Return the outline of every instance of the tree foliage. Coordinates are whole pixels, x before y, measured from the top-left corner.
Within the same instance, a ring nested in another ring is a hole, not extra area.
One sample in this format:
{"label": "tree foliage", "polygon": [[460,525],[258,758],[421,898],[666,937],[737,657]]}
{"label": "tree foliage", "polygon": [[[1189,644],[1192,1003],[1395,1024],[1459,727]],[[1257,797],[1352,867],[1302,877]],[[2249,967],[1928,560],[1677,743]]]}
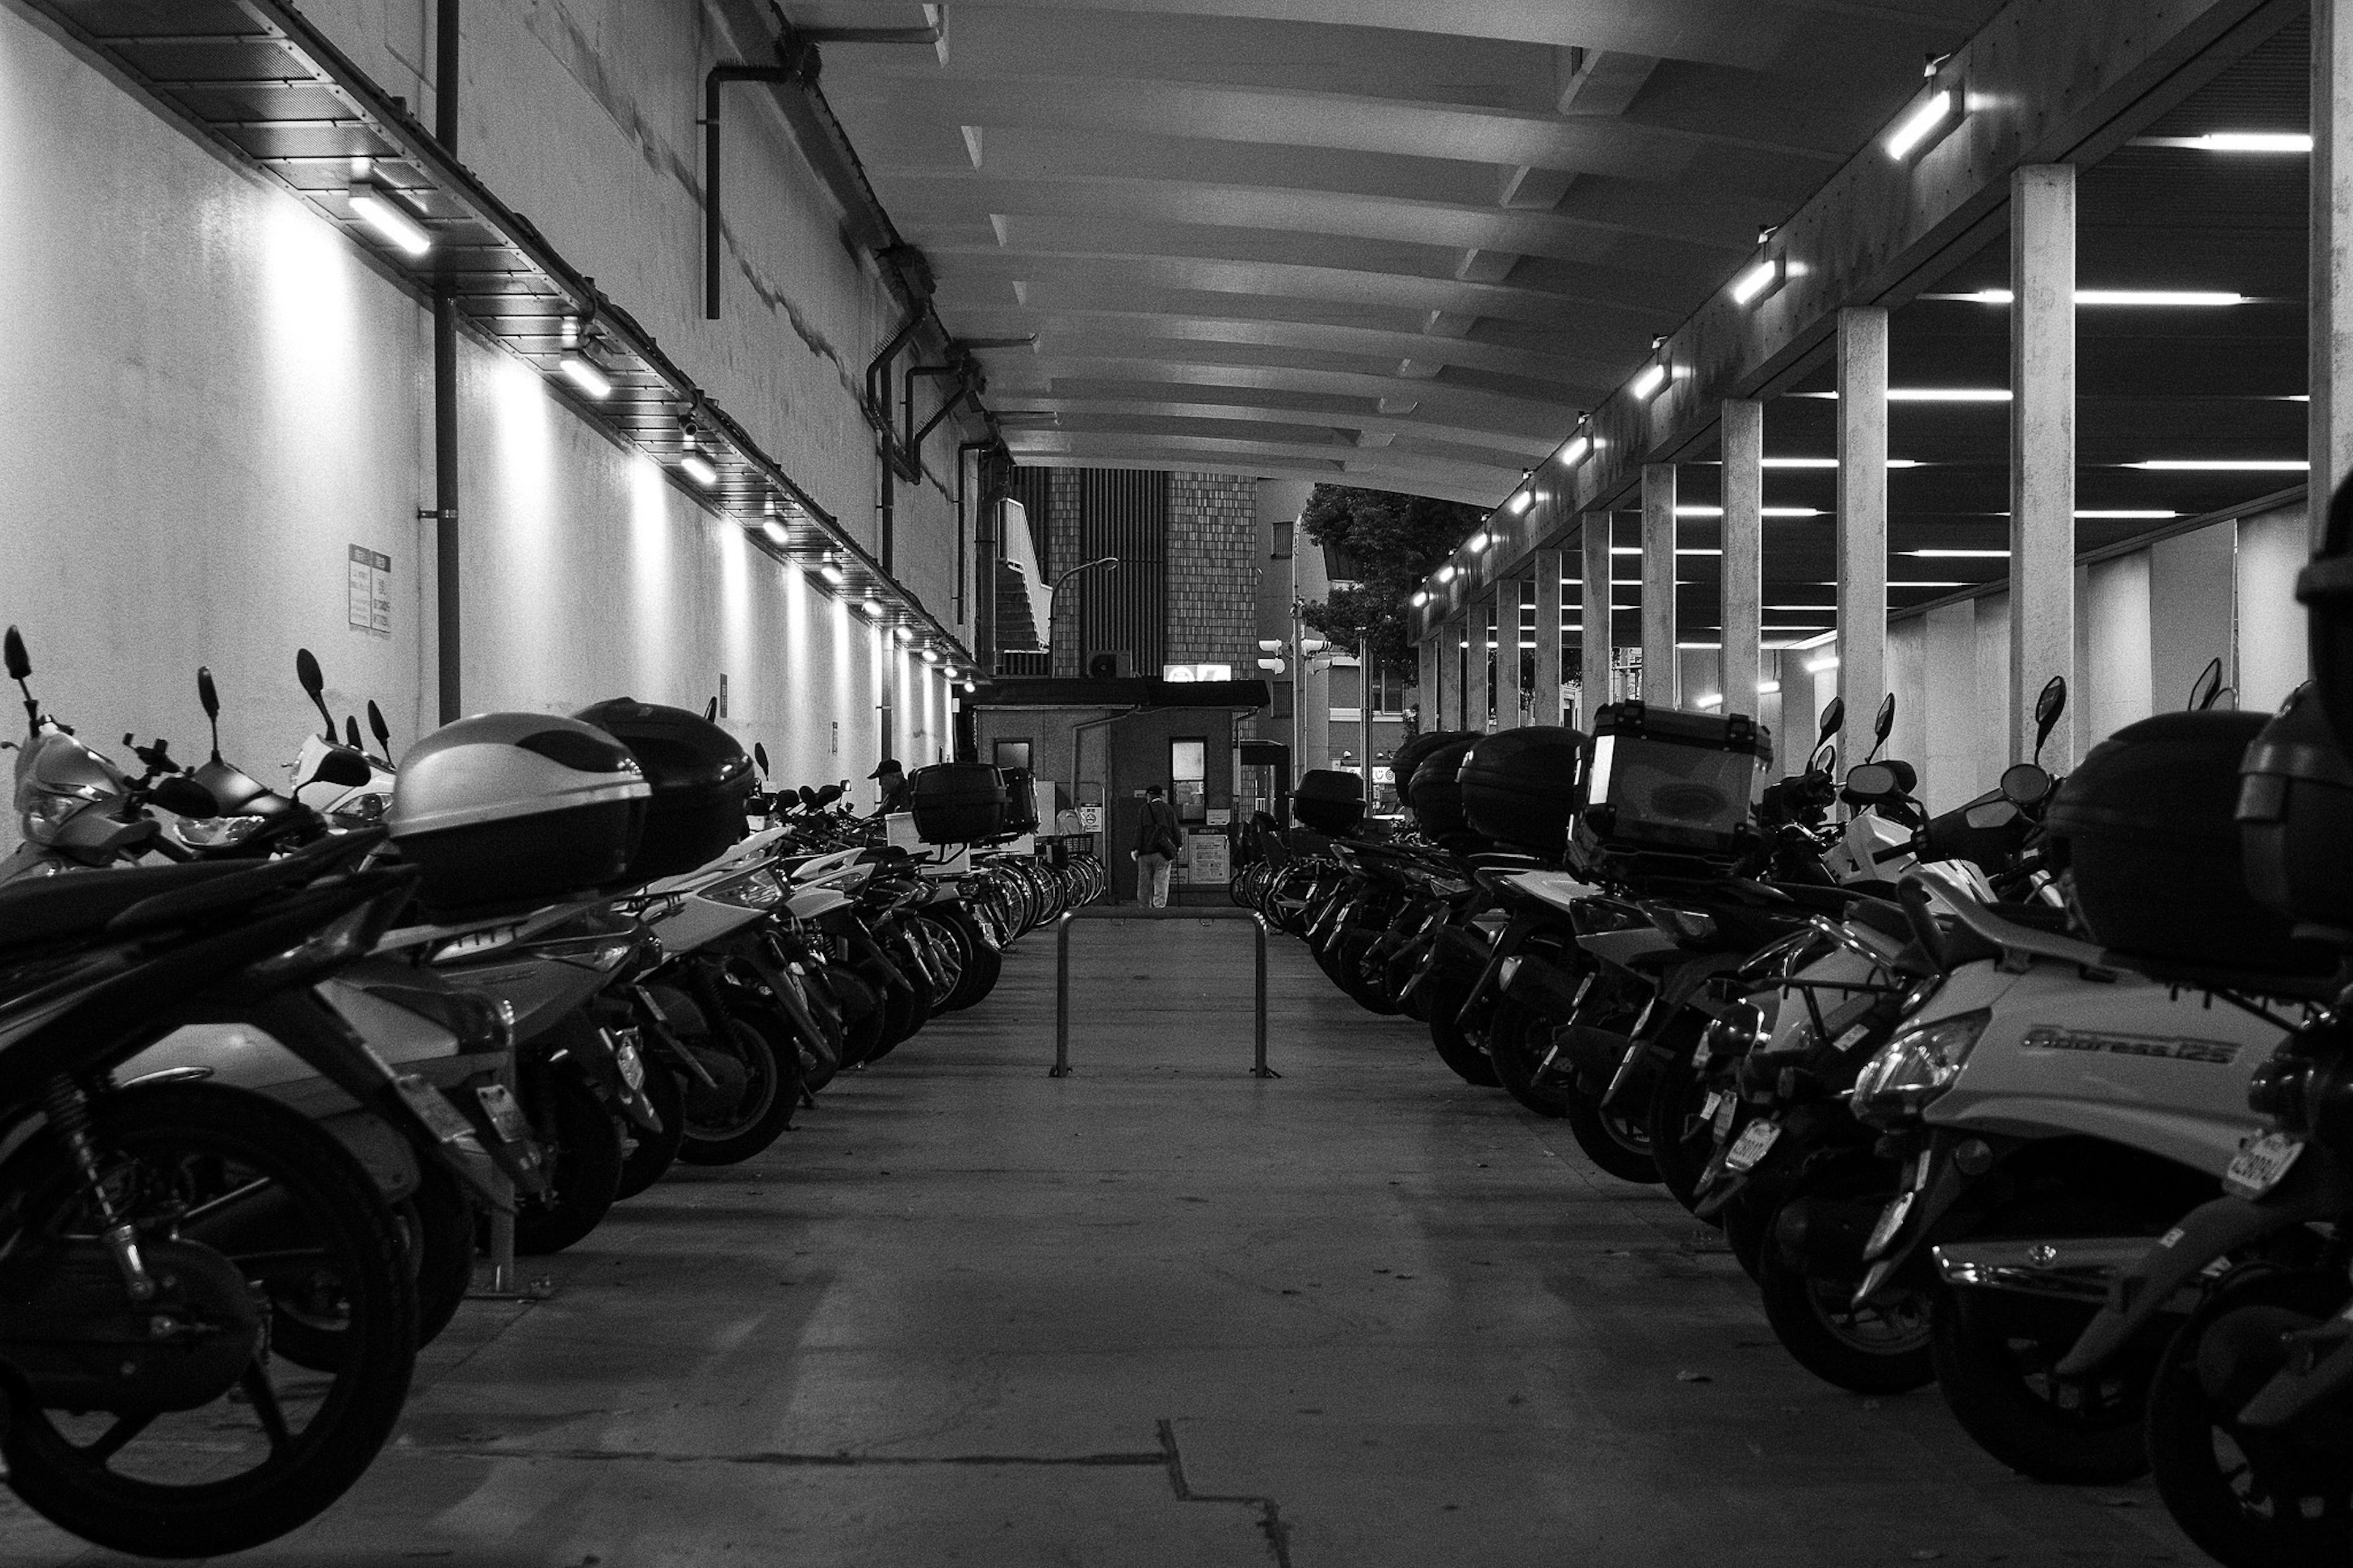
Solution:
{"label": "tree foliage", "polygon": [[1458,503],[1377,490],[1318,484],[1300,521],[1309,540],[1343,556],[1355,586],[1336,588],[1324,600],[1310,603],[1303,611],[1304,622],[1333,641],[1394,670],[1413,668],[1413,653],[1408,638],[1409,599],[1424,577],[1448,557],[1483,520],[1482,510]]}

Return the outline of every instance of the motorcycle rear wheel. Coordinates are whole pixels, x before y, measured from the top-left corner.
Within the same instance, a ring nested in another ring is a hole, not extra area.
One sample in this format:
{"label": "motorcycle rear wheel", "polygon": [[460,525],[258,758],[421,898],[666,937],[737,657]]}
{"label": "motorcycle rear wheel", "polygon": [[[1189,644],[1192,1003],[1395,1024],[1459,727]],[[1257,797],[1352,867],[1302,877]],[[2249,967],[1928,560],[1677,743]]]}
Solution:
{"label": "motorcycle rear wheel", "polygon": [[515,1243],[518,1255],[539,1256],[563,1251],[592,1233],[617,1199],[623,1163],[620,1130],[612,1112],[579,1076],[560,1067],[542,1067],[533,1074],[538,1084],[525,1083],[525,1102],[547,1158],[551,1187],[544,1197],[518,1199],[515,1220]]}
{"label": "motorcycle rear wheel", "polygon": [[2069,1485],[2115,1485],[2135,1479],[2149,1468],[2144,1436],[2147,1386],[2153,1357],[2126,1355],[2087,1384],[2056,1379],[2050,1371],[2088,1324],[2094,1308],[1982,1289],[1948,1287],[1938,1291],[1931,1321],[1931,1342],[1938,1387],[1958,1423],[1987,1453],[2012,1469],[2035,1479]]}
{"label": "motorcycle rear wheel", "polygon": [[[153,1416],[46,1409],[18,1392],[1,1446],[11,1488],[26,1505],[73,1534],[116,1551],[157,1557],[212,1556],[249,1549],[284,1535],[324,1510],[364,1473],[396,1426],[413,1373],[417,1339],[416,1292],[399,1229],[370,1177],[340,1144],[304,1118],[257,1095],[197,1082],[138,1087],[100,1096],[90,1104],[91,1130],[109,1184],[133,1220],[174,1227],[192,1241],[204,1227],[169,1217],[250,1202],[259,1183],[284,1196],[323,1291],[312,1289],[300,1307],[274,1298],[272,1314],[311,1314],[330,1297],[341,1352],[330,1373],[290,1378],[259,1348],[239,1379],[242,1404],[225,1396],[194,1410]],[[0,1189],[21,1198],[22,1234],[88,1232],[83,1183],[58,1139],[38,1132],[0,1167]],[[289,1256],[280,1246],[268,1260],[235,1258],[249,1278],[284,1272]],[[237,1446],[246,1439],[263,1455],[250,1468],[226,1475]]]}
{"label": "motorcycle rear wheel", "polygon": [[2299,1441],[2294,1429],[2253,1435],[2239,1428],[2234,1413],[2276,1366],[2270,1355],[2252,1356],[2233,1385],[2210,1391],[2206,1361],[2235,1337],[2245,1349],[2323,1321],[2342,1303],[2343,1281],[2322,1275],[2264,1268],[2226,1278],[2169,1341],[2151,1378],[2146,1433],[2156,1489],[2175,1521],[2201,1550],[2230,1568],[2342,1568],[2353,1545],[2353,1477],[2336,1456]]}

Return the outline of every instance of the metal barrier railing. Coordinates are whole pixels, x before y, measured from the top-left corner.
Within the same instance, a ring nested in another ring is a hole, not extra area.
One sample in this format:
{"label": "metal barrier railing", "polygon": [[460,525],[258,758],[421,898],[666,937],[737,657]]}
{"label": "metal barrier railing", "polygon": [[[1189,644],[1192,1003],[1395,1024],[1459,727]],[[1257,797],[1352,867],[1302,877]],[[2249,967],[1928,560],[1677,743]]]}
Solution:
{"label": "metal barrier railing", "polygon": [[[1141,920],[1198,919],[1206,921],[1249,920],[1255,931],[1254,1052],[1250,1076],[1262,1079],[1281,1078],[1268,1064],[1268,942],[1271,928],[1264,917],[1250,911],[1207,907],[1191,909],[1092,910],[1089,918],[1106,920]],[[1070,1077],[1074,1072],[1070,1061],[1070,942],[1071,928],[1079,917],[1079,910],[1064,912],[1057,921],[1056,1037],[1055,1062],[1048,1076],[1058,1079]]]}

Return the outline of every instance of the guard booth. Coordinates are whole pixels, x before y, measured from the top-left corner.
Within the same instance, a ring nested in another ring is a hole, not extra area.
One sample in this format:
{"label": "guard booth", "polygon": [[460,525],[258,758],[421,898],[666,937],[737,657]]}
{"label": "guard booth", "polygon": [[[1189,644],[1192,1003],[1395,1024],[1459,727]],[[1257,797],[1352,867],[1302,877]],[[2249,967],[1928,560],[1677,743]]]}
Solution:
{"label": "guard booth", "polygon": [[1230,833],[1237,814],[1236,721],[1270,704],[1271,693],[1265,681],[1171,681],[1147,678],[997,679],[969,697],[977,759],[1001,765],[1028,765],[1040,776],[1069,781],[1071,805],[1100,822],[1092,844],[1107,872],[1113,902],[1134,901],[1137,868],[1130,855],[1141,821],[1145,789],[1157,783],[1175,807],[1187,838],[1184,856],[1172,869],[1170,903],[1227,903],[1232,867]]}
{"label": "guard booth", "polygon": [[1276,741],[1245,740],[1236,745],[1236,821],[1245,830],[1253,814],[1262,810],[1273,816],[1282,826],[1288,828],[1291,784],[1291,760],[1288,743]]}

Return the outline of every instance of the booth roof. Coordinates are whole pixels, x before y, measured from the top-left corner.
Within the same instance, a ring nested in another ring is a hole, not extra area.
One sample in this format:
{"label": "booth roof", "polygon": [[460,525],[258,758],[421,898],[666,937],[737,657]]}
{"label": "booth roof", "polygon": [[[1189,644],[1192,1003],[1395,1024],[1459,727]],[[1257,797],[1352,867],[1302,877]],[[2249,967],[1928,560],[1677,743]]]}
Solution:
{"label": "booth roof", "polygon": [[1269,683],[1259,679],[1187,682],[1134,676],[1123,679],[1056,678],[998,679],[983,683],[968,701],[978,708],[1207,708],[1242,710],[1266,709],[1272,700]]}

